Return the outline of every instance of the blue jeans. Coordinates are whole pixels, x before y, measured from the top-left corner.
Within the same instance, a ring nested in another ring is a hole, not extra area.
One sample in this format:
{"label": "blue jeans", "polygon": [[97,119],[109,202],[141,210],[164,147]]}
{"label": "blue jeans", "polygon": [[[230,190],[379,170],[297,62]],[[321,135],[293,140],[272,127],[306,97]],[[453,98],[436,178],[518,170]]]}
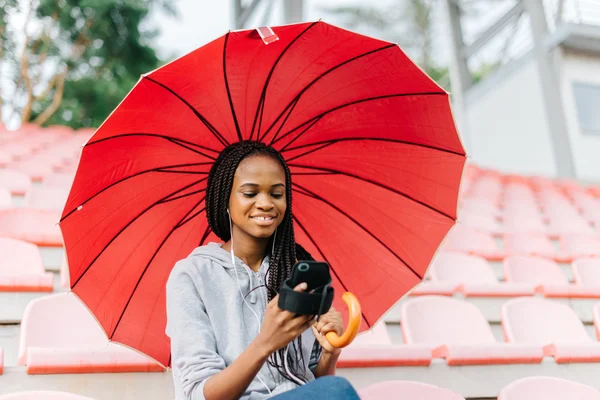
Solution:
{"label": "blue jeans", "polygon": [[360,400],[358,394],[349,382],[344,378],[336,376],[326,376],[317,379],[295,389],[278,395],[272,398],[278,400],[303,400],[307,399],[316,400],[320,399],[335,400]]}

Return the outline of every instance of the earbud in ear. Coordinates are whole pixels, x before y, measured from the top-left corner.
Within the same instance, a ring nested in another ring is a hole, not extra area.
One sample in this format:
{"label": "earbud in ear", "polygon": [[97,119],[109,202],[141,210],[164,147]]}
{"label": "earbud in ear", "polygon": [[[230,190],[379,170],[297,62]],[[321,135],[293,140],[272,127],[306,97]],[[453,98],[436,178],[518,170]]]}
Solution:
{"label": "earbud in ear", "polygon": [[228,208],[226,209],[228,210],[226,210],[229,215],[230,213],[230,212]]}

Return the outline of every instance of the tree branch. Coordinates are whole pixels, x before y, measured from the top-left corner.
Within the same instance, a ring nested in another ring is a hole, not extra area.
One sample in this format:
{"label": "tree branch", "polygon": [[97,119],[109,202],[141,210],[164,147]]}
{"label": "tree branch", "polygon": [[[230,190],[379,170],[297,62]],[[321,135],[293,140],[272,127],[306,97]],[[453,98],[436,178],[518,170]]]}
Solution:
{"label": "tree branch", "polygon": [[41,113],[37,117],[33,122],[38,125],[41,125],[48,121],[53,114],[57,111],[61,104],[64,91],[64,86],[66,78],[68,71],[68,67],[65,67],[65,69],[63,72],[56,76],[56,86],[51,104]]}

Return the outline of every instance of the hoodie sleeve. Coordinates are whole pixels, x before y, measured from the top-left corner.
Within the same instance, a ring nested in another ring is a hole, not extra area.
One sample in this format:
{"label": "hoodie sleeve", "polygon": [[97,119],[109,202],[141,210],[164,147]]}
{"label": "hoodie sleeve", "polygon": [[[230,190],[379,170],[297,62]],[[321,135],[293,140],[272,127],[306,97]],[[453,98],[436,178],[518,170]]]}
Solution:
{"label": "hoodie sleeve", "polygon": [[166,286],[166,297],[167,325],[166,332],[171,341],[171,350],[172,364],[179,372],[180,385],[187,400],[205,400],[203,389],[207,379],[226,368],[225,362],[217,352],[215,337],[204,304],[191,276],[187,273],[183,265],[179,264],[173,269]]}

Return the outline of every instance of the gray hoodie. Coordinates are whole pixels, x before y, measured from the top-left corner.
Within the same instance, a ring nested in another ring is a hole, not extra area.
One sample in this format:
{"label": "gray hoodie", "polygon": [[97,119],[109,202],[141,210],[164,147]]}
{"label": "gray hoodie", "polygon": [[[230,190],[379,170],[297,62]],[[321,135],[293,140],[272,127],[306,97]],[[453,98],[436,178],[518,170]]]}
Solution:
{"label": "gray hoodie", "polygon": [[[254,288],[264,285],[265,276],[268,266],[268,257],[264,260],[258,272],[253,271],[236,256],[237,279],[233,268],[230,253],[215,242],[196,249],[188,257],[178,262],[172,270],[166,286],[167,320],[166,334],[171,338],[172,369],[177,400],[192,399],[205,399],[203,391],[206,380],[227,367],[238,357],[258,334],[261,325],[249,306],[262,321],[267,302],[267,289],[263,286],[249,293]],[[258,375],[264,384],[256,376],[241,399],[249,400],[264,399],[271,396],[265,387],[265,383],[274,395],[293,389],[297,386],[280,375],[276,369],[265,363]],[[318,344],[310,328],[302,334],[303,354],[306,366],[306,379],[314,380],[311,370],[316,365]],[[240,290],[246,297],[247,305],[243,302]]]}

